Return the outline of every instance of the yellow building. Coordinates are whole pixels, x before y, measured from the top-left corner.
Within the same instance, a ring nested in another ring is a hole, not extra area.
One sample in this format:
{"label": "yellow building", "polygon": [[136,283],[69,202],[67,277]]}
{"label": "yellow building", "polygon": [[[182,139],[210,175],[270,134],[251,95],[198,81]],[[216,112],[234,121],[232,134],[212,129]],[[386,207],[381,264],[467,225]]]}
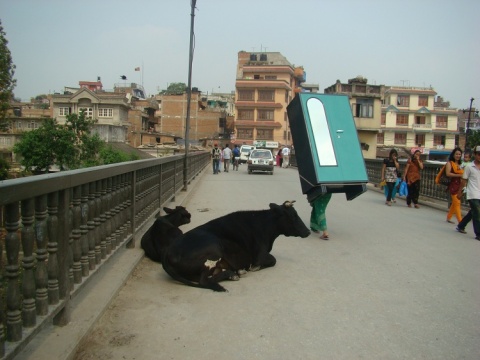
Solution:
{"label": "yellow building", "polygon": [[403,147],[409,149],[419,147],[421,151],[431,159],[443,159],[458,145],[458,116],[457,109],[436,105],[435,100],[436,92],[431,88],[403,87],[386,87],[384,95],[384,103],[382,110],[381,132],[377,136],[377,146],[393,147]]}
{"label": "yellow building", "polygon": [[256,141],[278,142],[278,145],[291,145],[291,140],[286,107],[300,89],[301,83],[305,81],[305,73],[302,67],[295,67],[282,55],[278,52],[251,52],[239,51],[235,88],[235,132],[231,138],[231,142],[237,144],[252,144]]}

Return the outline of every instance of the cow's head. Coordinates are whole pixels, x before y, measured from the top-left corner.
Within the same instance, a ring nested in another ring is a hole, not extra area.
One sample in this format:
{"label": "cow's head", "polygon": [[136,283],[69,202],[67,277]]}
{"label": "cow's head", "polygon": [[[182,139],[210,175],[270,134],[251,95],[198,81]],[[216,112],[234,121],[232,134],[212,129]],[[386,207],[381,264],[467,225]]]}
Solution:
{"label": "cow's head", "polygon": [[191,214],[187,211],[185,207],[181,206],[176,206],[176,208],[172,209],[165,207],[163,209],[166,213],[168,217],[168,219],[174,226],[178,227],[182,225],[190,223],[191,219]]}
{"label": "cow's head", "polygon": [[304,238],[310,236],[310,231],[298,215],[296,211],[293,206],[294,201],[285,201],[282,205],[278,205],[271,202],[269,206],[279,217],[277,222],[281,229],[281,233],[286,236],[298,236]]}

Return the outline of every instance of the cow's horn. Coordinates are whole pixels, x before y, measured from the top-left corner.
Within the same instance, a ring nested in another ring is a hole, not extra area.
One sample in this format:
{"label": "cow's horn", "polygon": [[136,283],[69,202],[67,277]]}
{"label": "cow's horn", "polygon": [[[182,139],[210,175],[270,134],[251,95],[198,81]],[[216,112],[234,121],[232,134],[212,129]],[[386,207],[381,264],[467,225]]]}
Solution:
{"label": "cow's horn", "polygon": [[284,205],[288,207],[294,206],[293,205],[294,202],[295,204],[295,200],[291,200],[293,201],[285,201]]}

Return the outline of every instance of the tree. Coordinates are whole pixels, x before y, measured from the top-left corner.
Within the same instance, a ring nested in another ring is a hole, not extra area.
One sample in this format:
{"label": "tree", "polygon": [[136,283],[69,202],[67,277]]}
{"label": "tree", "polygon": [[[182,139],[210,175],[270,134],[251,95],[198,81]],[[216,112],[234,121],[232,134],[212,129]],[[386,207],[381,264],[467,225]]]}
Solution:
{"label": "tree", "polygon": [[52,165],[57,165],[62,171],[73,163],[77,150],[75,146],[75,138],[74,134],[58,124],[55,119],[45,119],[43,124],[40,128],[30,131],[24,133],[21,140],[14,145],[14,152],[19,154],[23,157],[20,162],[26,170],[36,173],[48,172]]}
{"label": "tree", "polygon": [[0,181],[8,179],[8,174],[10,167],[10,165],[4,158],[0,157]]}
{"label": "tree", "polygon": [[161,94],[182,94],[186,91],[187,87],[185,83],[177,82],[179,83],[172,83],[168,85],[167,90],[163,90],[162,89]]}
{"label": "tree", "polygon": [[20,141],[14,145],[14,151],[22,156],[20,162],[26,170],[36,173],[48,172],[52,166],[56,165],[61,170],[74,169],[139,159],[114,149],[99,138],[98,134],[91,135],[91,130],[96,120],[87,119],[83,111],[79,114],[68,114],[64,125],[60,125],[53,119],[46,119],[41,127],[31,131],[25,132]]}
{"label": "tree", "polygon": [[475,147],[475,146],[480,145],[480,131],[474,131],[471,129],[469,129],[468,138],[466,145],[465,143],[465,148],[472,149],[476,148]]}
{"label": "tree", "polygon": [[5,131],[9,129],[9,122],[6,118],[7,112],[10,106],[10,102],[13,98],[13,90],[16,84],[16,80],[13,78],[15,71],[15,66],[12,61],[12,56],[7,46],[8,42],[5,37],[5,33],[0,20],[0,130]]}

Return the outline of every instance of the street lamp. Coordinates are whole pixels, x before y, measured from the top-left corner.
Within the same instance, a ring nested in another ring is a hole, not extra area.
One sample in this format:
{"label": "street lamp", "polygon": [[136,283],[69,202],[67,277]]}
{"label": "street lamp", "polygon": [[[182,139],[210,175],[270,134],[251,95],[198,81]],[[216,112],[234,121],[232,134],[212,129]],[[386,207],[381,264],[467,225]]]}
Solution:
{"label": "street lamp", "polygon": [[[468,137],[470,130],[470,122],[471,118],[472,104],[474,100],[473,96],[470,100],[470,106],[468,111],[468,115],[466,131],[465,142],[465,150],[467,150],[468,142]],[[463,112],[465,113],[465,109]]]}

